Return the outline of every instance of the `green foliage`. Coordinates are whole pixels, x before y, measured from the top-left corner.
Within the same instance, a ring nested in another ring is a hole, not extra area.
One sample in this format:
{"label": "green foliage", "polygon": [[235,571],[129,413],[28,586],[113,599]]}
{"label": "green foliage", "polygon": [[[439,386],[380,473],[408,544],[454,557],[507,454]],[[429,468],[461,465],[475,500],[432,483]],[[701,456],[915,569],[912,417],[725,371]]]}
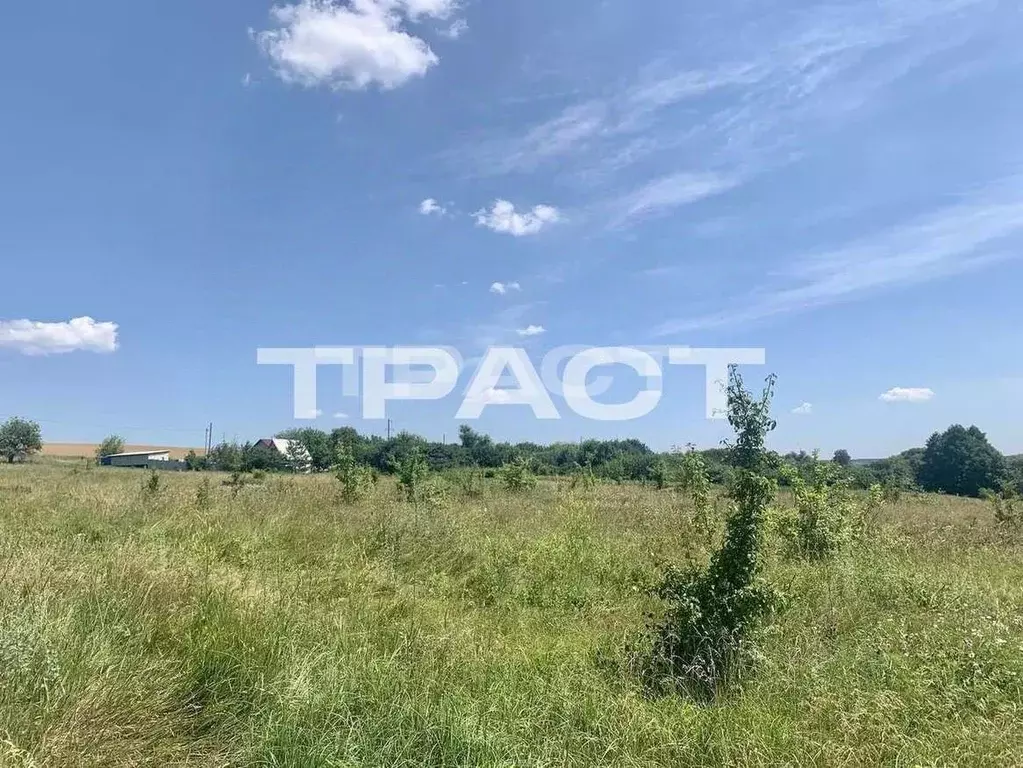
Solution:
{"label": "green foliage", "polygon": [[356,460],[353,450],[349,444],[342,442],[336,448],[334,468],[335,476],[340,485],[340,498],[344,504],[354,504],[364,499],[372,487],[373,482],[370,469]]}
{"label": "green foliage", "polygon": [[880,527],[880,512],[886,504],[898,503],[900,491],[876,483],[868,491],[867,499],[859,506],[853,522],[853,538],[861,542],[876,535]]}
{"label": "green foliage", "polygon": [[984,490],[982,494],[992,507],[997,528],[1003,533],[1015,534],[1023,530],[1023,501],[1014,487],[1006,486],[999,491]]}
{"label": "green foliage", "polygon": [[189,450],[184,459],[185,464],[188,471],[201,471],[206,469],[208,464],[206,456],[200,456],[193,450]]}
{"label": "green foliage", "polygon": [[598,480],[592,469],[592,465],[588,464],[579,467],[577,471],[572,477],[570,488],[574,490],[578,489],[588,492],[593,490],[598,485]]}
{"label": "green foliage", "polygon": [[651,481],[658,490],[662,490],[669,486],[670,480],[670,472],[667,461],[663,457],[659,457],[651,464],[649,475]]}
{"label": "green foliage", "polygon": [[410,503],[417,504],[423,501],[428,494],[427,488],[429,473],[429,468],[422,451],[418,448],[409,451],[404,457],[395,460],[394,464],[397,477],[398,488],[404,499]]}
{"label": "green foliage", "polygon": [[121,453],[124,451],[125,443],[124,439],[117,435],[110,435],[104,439],[96,449],[95,454],[97,460],[102,459],[103,457]]}
{"label": "green foliage", "polygon": [[311,471],[312,466],[308,450],[299,439],[292,439],[288,441],[284,458],[287,470],[294,473],[305,473]]}
{"label": "green foliage", "polygon": [[311,465],[311,469],[322,471],[330,469],[334,462],[336,455],[336,443],[330,434],[314,428],[300,428],[287,430],[279,433],[275,437],[293,441],[297,441],[304,447],[309,456],[299,455],[295,456],[297,460],[292,466],[299,465],[298,471],[304,471],[306,463]]}
{"label": "green foliage", "polygon": [[1004,457],[988,441],[985,434],[975,426],[967,428],[960,425],[954,425],[943,433],[935,433],[927,441],[918,475],[918,482],[924,490],[979,498],[983,489],[1000,487],[1007,477],[1007,469]]}
{"label": "green foliage", "polygon": [[668,566],[654,592],[665,603],[664,615],[651,619],[652,649],[642,658],[642,673],[653,692],[678,691],[706,700],[719,694],[727,683],[740,679],[754,657],[756,630],[777,601],[776,594],[760,577],[764,520],[776,485],[763,475],[766,467],[764,442],[767,434],[776,427],[769,413],[775,378],[771,377],[761,397],[755,398],[746,390],[735,366],[729,370],[728,399],[728,420],[738,436],[732,450],[737,470],[729,495],[732,503],[723,541],[705,569]]}
{"label": "green foliage", "polygon": [[842,468],[848,468],[852,463],[852,459],[848,451],[844,449],[840,449],[835,451],[832,462]]}
{"label": "green foliage", "polygon": [[42,449],[42,442],[41,431],[38,423],[16,417],[11,417],[0,426],[0,457],[6,458],[8,462],[13,464],[16,460],[23,460]]}
{"label": "green foliage", "polygon": [[679,467],[678,490],[688,496],[693,506],[693,519],[699,529],[705,532],[709,531],[711,522],[711,485],[706,462],[700,452],[696,451],[695,446],[690,445],[683,455]]}
{"label": "green foliage", "polygon": [[162,492],[162,485],[159,473],[155,470],[150,470],[142,483],[142,494],[144,498],[149,499],[155,498]]}
{"label": "green foliage", "polygon": [[532,489],[536,486],[537,480],[527,459],[520,456],[505,465],[500,472],[501,481],[505,489],[514,493],[524,492]]}
{"label": "green foliage", "polygon": [[462,499],[479,499],[485,495],[486,487],[484,472],[477,466],[453,470],[449,476]]}
{"label": "green foliage", "polygon": [[818,560],[831,558],[851,540],[855,525],[855,507],[850,492],[848,478],[842,474],[836,463],[822,462],[814,456],[808,472],[809,479],[804,478],[803,473],[788,465],[781,470],[791,486],[794,500],[794,510],[780,522],[779,531],[788,544],[791,553],[805,559]]}
{"label": "green foliage", "polygon": [[213,490],[209,477],[204,477],[197,488],[195,498],[195,506],[198,511],[203,512],[209,511],[213,505]]}

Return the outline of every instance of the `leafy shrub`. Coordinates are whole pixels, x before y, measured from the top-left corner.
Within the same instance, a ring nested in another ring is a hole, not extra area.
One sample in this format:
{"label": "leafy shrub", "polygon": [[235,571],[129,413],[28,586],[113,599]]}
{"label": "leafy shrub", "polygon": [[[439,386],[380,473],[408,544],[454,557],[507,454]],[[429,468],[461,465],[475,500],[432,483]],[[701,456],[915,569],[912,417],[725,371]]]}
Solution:
{"label": "leafy shrub", "polygon": [[669,485],[670,479],[670,472],[666,461],[662,458],[658,458],[650,465],[649,475],[650,479],[658,490],[663,490]]}
{"label": "leafy shrub", "polygon": [[710,514],[711,510],[711,484],[706,465],[703,455],[690,445],[680,463],[678,489],[689,497],[693,505],[693,520],[697,527],[702,531],[706,532],[710,530],[711,524]]}
{"label": "leafy shrub", "polygon": [[354,504],[366,497],[373,483],[373,478],[369,468],[357,461],[349,444],[341,441],[336,448],[334,470],[335,476],[340,485],[340,499],[345,504]]}
{"label": "leafy shrub", "polygon": [[1023,501],[1014,488],[1007,486],[998,492],[984,491],[984,498],[989,501],[992,506],[997,528],[1004,533],[1015,533],[1023,529]]}
{"label": "leafy shrub", "polygon": [[522,492],[534,488],[537,482],[536,478],[531,470],[528,462],[525,458],[520,456],[502,467],[500,473],[502,483],[506,490],[515,493]]}
{"label": "leafy shrub", "polygon": [[769,378],[762,396],[756,399],[744,389],[741,377],[733,365],[729,373],[728,396],[728,420],[738,435],[733,450],[736,472],[729,494],[732,503],[721,548],[714,552],[706,569],[667,567],[654,593],[666,604],[662,617],[651,617],[652,649],[641,658],[641,670],[651,692],[681,691],[703,700],[718,696],[727,682],[740,678],[755,655],[755,634],[761,622],[777,602],[776,592],[759,577],[764,518],[777,486],[765,476],[765,436],[776,427],[769,413],[775,378]]}
{"label": "leafy shrub", "polygon": [[157,497],[160,493],[162,489],[161,484],[161,479],[157,470],[151,470],[142,484],[142,494],[144,498],[151,499]]}
{"label": "leafy shrub", "polygon": [[790,466],[783,467],[782,471],[792,488],[795,507],[791,514],[782,520],[779,529],[793,554],[809,559],[826,559],[834,556],[852,537],[855,506],[849,491],[849,479],[844,477],[836,464],[829,462],[820,462],[815,455],[808,469],[809,480],[801,472]]}
{"label": "leafy shrub", "polygon": [[432,492],[429,486],[429,467],[421,450],[417,447],[409,450],[403,457],[394,460],[394,465],[397,476],[398,489],[403,498],[410,503],[417,504],[427,501]]}
{"label": "leafy shrub", "polygon": [[463,499],[475,499],[482,498],[485,494],[485,488],[486,486],[483,471],[478,468],[474,467],[455,471],[450,474],[456,489]]}
{"label": "leafy shrub", "polygon": [[212,487],[209,478],[205,477],[196,490],[195,503],[196,509],[204,512],[209,510],[212,506]]}
{"label": "leafy shrub", "polygon": [[592,468],[592,464],[588,462],[587,464],[578,467],[577,471],[573,474],[570,487],[573,490],[591,491],[598,485],[598,480]]}

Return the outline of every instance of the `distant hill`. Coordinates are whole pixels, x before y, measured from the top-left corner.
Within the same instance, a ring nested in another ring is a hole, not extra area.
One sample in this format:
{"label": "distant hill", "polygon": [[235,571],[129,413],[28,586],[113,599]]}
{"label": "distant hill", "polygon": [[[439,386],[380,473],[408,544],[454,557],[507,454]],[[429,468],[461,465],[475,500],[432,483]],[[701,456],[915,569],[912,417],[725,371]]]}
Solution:
{"label": "distant hill", "polygon": [[869,459],[853,459],[850,463],[854,466],[867,466],[882,460],[883,459],[871,458]]}
{"label": "distant hill", "polygon": [[[41,453],[45,456],[67,458],[94,457],[98,444],[72,443],[45,443]],[[140,445],[127,444],[124,449],[125,452],[136,452],[169,450],[173,459],[183,459],[188,452],[193,450],[201,456],[205,450],[198,448]]]}

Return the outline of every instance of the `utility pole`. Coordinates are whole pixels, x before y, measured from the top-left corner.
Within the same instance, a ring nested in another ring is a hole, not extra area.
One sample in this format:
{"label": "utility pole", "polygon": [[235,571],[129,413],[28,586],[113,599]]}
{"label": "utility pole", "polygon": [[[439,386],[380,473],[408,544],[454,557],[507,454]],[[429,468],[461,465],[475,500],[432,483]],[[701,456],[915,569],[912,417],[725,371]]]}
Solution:
{"label": "utility pole", "polygon": [[387,421],[387,440],[391,440],[392,426],[392,422],[390,418],[388,418]]}

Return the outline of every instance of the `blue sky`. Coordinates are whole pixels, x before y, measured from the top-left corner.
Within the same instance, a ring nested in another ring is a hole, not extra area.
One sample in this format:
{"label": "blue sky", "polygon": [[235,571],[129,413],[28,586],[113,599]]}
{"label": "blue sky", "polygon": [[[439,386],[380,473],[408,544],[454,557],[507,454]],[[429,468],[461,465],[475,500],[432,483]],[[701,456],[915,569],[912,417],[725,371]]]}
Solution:
{"label": "blue sky", "polygon": [[[0,314],[0,414],[37,418],[51,441],[91,441],[116,431],[132,441],[199,446],[207,421],[219,436],[251,440],[293,425],[290,371],[256,364],[256,348],[420,344],[452,346],[471,359],[492,344],[524,344],[536,360],[560,345],[764,347],[768,365],[744,369],[750,383],[778,373],[776,446],[878,456],[911,447],[952,422],[976,423],[1006,452],[1023,452],[1021,335],[1023,270],[1023,9],[993,0],[719,3],[435,0],[144,2],[86,5],[63,1],[11,6],[0,61],[6,72],[0,130],[3,290]],[[634,435],[659,448],[690,442],[712,446],[728,433],[724,424],[704,419],[701,372],[675,368],[665,373],[663,402],[651,416],[624,424],[583,421],[558,402],[562,420],[538,422],[524,408],[491,407],[476,426],[511,441]],[[453,440],[459,397],[436,402],[398,403],[390,408],[396,427]],[[382,423],[361,421],[357,401],[342,397],[338,368],[320,375],[320,425],[382,432]],[[636,391],[636,377],[619,372],[611,396],[626,400]]]}

